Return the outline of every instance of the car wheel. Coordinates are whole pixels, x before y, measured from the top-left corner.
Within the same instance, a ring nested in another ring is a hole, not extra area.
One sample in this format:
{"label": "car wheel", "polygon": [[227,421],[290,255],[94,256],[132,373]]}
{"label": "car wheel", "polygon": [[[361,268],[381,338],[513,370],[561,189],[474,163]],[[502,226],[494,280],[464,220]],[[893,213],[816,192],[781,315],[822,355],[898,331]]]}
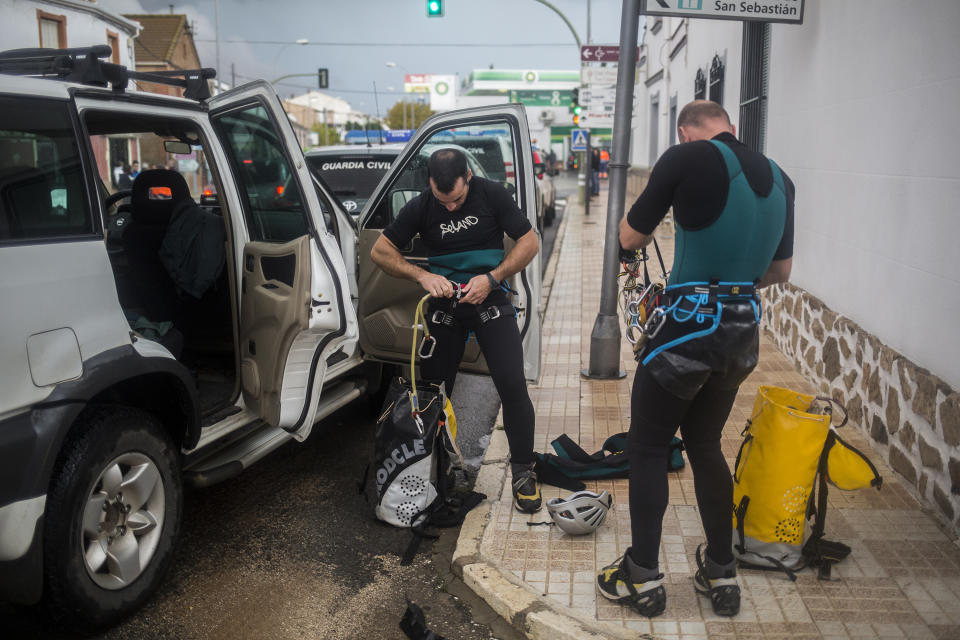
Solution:
{"label": "car wheel", "polygon": [[551,226],[555,219],[555,205],[551,205],[547,210],[545,214],[545,218],[544,218],[546,226]]}
{"label": "car wheel", "polygon": [[142,605],[154,593],[170,563],[182,516],[182,491],[177,448],[157,418],[146,412],[124,406],[99,407],[83,415],[81,431],[66,444],[57,462],[46,506],[44,544],[45,597],[50,613],[60,625],[83,629],[96,629],[113,624]]}

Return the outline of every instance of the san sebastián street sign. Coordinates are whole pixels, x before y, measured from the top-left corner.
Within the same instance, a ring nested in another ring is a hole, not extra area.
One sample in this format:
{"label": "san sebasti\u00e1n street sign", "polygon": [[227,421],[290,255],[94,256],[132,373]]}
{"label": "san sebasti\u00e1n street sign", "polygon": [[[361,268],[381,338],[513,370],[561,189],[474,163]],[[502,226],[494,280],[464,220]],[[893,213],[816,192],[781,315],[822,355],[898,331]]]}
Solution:
{"label": "san sebasti\u00e1n street sign", "polygon": [[645,0],[640,14],[712,19],[726,19],[744,21],[778,22],[796,24],[803,24],[804,0]]}

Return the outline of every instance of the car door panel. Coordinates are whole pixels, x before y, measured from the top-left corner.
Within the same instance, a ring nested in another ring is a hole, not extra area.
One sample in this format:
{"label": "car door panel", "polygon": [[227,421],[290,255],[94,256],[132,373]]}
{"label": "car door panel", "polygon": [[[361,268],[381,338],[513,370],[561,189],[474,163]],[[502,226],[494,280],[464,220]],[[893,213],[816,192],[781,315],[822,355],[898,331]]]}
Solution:
{"label": "car door panel", "polygon": [[[370,251],[390,216],[386,211],[396,212],[416,192],[404,171],[424,145],[436,142],[430,138],[438,132],[454,131],[469,126],[477,128],[481,125],[502,126],[509,129],[514,149],[513,163],[515,167],[514,184],[519,195],[518,204],[537,232],[536,192],[529,133],[523,108],[519,105],[499,105],[439,114],[431,118],[420,129],[395,162],[366,205],[360,217],[358,288],[362,293],[358,311],[360,323],[360,345],[366,356],[379,360],[401,363],[408,362],[413,331],[412,323],[417,300],[425,293],[417,283],[388,276],[369,260]],[[524,344],[525,376],[529,381],[539,378],[541,337],[540,296],[540,258],[538,254],[524,271],[511,278],[508,284],[517,292],[512,301],[518,312],[518,324]],[[471,338],[460,367],[462,371],[489,373],[475,338]],[[415,239],[413,249],[401,248],[401,253],[409,262],[426,267],[426,250],[419,250]],[[504,248],[508,252],[515,243],[505,236]]]}
{"label": "car door panel", "polygon": [[310,433],[330,354],[357,341],[358,329],[345,265],[336,238],[328,231],[315,187],[288,120],[271,86],[257,81],[211,99],[211,120],[224,148],[239,193],[246,225],[242,229],[247,236],[240,267],[240,341],[241,379],[245,406],[271,425],[285,428],[301,440]]}

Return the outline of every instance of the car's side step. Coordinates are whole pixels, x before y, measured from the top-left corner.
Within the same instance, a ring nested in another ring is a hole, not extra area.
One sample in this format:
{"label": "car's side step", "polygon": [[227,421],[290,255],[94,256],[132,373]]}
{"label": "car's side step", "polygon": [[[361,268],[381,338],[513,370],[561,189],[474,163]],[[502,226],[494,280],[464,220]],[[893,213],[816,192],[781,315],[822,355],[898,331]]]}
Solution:
{"label": "car's side step", "polygon": [[[184,482],[195,487],[207,487],[235,476],[291,439],[293,435],[281,428],[264,425],[224,448],[190,465],[184,472]],[[364,394],[367,386],[365,379],[344,381],[323,392],[315,419],[320,420]]]}

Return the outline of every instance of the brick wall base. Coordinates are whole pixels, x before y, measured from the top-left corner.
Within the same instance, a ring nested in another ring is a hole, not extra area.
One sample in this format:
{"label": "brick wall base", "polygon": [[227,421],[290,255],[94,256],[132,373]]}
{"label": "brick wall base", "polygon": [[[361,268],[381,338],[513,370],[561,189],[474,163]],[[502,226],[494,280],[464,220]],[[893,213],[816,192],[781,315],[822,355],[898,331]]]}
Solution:
{"label": "brick wall base", "polygon": [[942,380],[887,346],[855,323],[828,308],[824,303],[804,290],[789,284],[771,286],[763,291],[764,309],[763,326],[784,354],[794,359],[800,371],[817,385],[821,390],[846,406],[852,423],[870,438],[875,448],[932,509],[940,514],[953,535],[960,533],[960,395]]}

